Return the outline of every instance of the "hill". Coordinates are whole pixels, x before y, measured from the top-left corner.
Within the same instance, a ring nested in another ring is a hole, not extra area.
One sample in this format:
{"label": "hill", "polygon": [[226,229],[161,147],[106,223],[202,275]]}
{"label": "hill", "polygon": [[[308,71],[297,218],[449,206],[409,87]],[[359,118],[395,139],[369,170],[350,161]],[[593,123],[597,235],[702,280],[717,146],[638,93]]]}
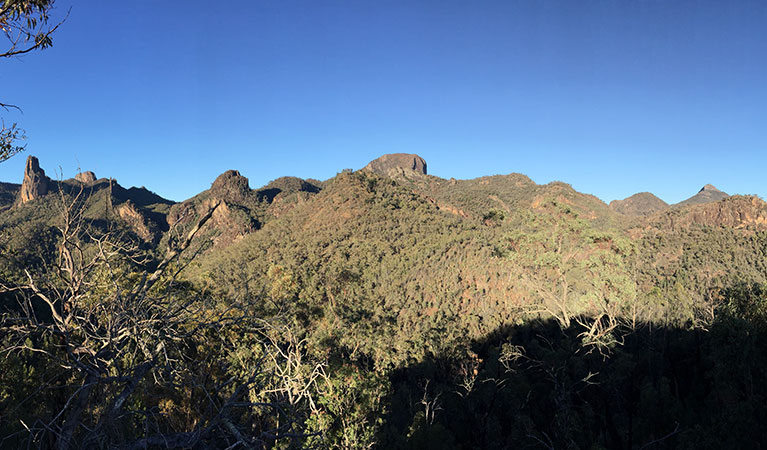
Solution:
{"label": "hill", "polygon": [[641,192],[633,195],[625,199],[612,201],[609,205],[611,209],[618,213],[630,216],[645,216],[668,208],[668,204],[651,193],[647,192]]}
{"label": "hill", "polygon": [[[226,252],[206,253],[188,268],[187,277],[224,288],[225,296],[244,295],[272,299],[286,282],[291,289],[277,296],[298,309],[312,329],[330,330],[339,344],[355,347],[383,366],[423,357],[424,350],[450,342],[446,335],[430,336],[430,330],[450,322],[469,337],[478,337],[503,324],[545,315],[569,323],[569,316],[593,313],[605,305],[582,303],[600,283],[608,283],[615,294],[633,304],[645,319],[688,320],[705,303],[708,289],[736,281],[741,276],[758,283],[767,280],[767,266],[753,263],[765,254],[764,201],[734,197],[723,202],[682,208],[634,219],[618,214],[597,198],[577,192],[564,183],[537,185],[523,175],[515,174],[467,180],[446,180],[426,175],[403,177],[401,172],[381,174],[368,170],[341,174],[325,183],[322,192],[229,247]],[[657,289],[666,289],[670,282],[681,290],[689,303],[657,305]],[[727,261],[728,247],[741,257]],[[277,288],[274,273],[282,274]],[[705,285],[693,281],[706,278]],[[716,225],[718,232],[706,231]]]}

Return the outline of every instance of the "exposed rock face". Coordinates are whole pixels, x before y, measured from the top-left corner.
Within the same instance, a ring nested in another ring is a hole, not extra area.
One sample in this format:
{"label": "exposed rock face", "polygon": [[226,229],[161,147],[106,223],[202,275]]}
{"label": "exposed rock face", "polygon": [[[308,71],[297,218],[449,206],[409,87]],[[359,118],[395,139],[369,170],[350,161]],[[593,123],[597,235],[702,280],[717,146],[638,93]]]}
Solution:
{"label": "exposed rock face", "polygon": [[676,206],[684,206],[716,202],[725,198],[729,197],[729,195],[719,190],[711,184],[707,184],[694,196],[677,204]]}
{"label": "exposed rock face", "polygon": [[258,206],[258,197],[257,192],[250,189],[248,179],[235,170],[228,170],[217,177],[209,190],[183,202],[172,206],[166,218],[170,227],[179,226],[183,229],[193,225],[202,216],[214,208],[213,214],[210,219],[201,230],[200,235],[205,239],[211,239],[214,246],[225,246],[251,232],[260,228],[260,222],[255,218],[256,212],[251,209]]}
{"label": "exposed rock face", "polygon": [[91,184],[95,182],[96,181],[96,177],[94,172],[90,171],[89,171],[79,173],[75,176],[75,180],[80,182],[84,184]]}
{"label": "exposed rock face", "polygon": [[609,206],[612,210],[621,214],[632,216],[645,216],[666,209],[668,204],[653,194],[648,192],[642,192],[631,196],[622,200],[615,200],[610,202]]}
{"label": "exposed rock face", "polygon": [[19,202],[23,205],[48,193],[50,185],[50,178],[46,176],[44,170],[40,168],[38,159],[33,156],[28,156],[26,163],[24,177],[20,191]]}
{"label": "exposed rock face", "polygon": [[693,205],[687,208],[670,210],[657,216],[655,223],[662,227],[680,227],[685,228],[691,225],[702,225],[714,227],[748,228],[760,230],[767,230],[767,202],[755,196],[731,196],[721,201],[704,203]]}
{"label": "exposed rock face", "polygon": [[427,175],[427,165],[425,160],[416,154],[395,153],[384,155],[368,164],[362,169],[375,172],[387,176],[400,174],[404,171],[412,171],[419,174]]}
{"label": "exposed rock face", "polygon": [[228,170],[216,178],[210,190],[212,196],[220,200],[237,203],[242,202],[250,192],[249,182],[247,178],[242,176],[237,170]]}
{"label": "exposed rock face", "polygon": [[138,237],[147,242],[156,243],[159,238],[159,231],[154,223],[150,220],[129,200],[114,208],[121,218],[125,221]]}

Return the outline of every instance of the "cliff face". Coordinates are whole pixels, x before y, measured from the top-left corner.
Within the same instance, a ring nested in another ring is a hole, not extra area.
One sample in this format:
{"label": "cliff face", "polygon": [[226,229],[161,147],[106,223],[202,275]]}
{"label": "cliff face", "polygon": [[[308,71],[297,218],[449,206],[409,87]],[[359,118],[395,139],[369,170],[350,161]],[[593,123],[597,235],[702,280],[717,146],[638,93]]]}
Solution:
{"label": "cliff face", "polygon": [[375,172],[381,175],[388,176],[400,174],[403,171],[411,171],[423,175],[427,175],[427,165],[425,160],[416,154],[395,153],[384,155],[377,159],[372,161],[361,170],[367,170]]}
{"label": "cliff face", "polygon": [[19,203],[24,204],[41,197],[48,193],[51,182],[50,178],[46,176],[44,170],[40,168],[38,159],[33,156],[28,156],[26,163],[24,176],[19,195]]}
{"label": "cliff face", "polygon": [[146,213],[129,200],[115,207],[115,210],[119,216],[132,230],[138,237],[147,242],[155,244],[158,242],[161,236],[161,231],[157,225],[148,217]]}

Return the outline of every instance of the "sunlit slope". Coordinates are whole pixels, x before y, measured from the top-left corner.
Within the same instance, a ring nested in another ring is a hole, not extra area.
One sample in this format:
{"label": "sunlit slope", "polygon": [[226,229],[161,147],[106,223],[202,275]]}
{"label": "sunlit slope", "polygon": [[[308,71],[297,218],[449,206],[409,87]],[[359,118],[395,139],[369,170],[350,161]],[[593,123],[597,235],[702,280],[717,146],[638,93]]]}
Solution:
{"label": "sunlit slope", "polygon": [[[523,320],[531,315],[530,306],[541,301],[533,286],[519,278],[533,262],[535,251],[551,252],[553,225],[561,219],[568,244],[578,254],[569,277],[581,270],[575,267],[605,248],[610,254],[615,237],[603,233],[560,201],[558,192],[531,191],[539,195],[538,204],[524,208],[514,205],[485,219],[455,213],[414,189],[412,184],[364,172],[341,174],[326,183],[322,192],[224,250],[207,253],[188,269],[187,277],[236,297],[245,296],[266,307],[288,309],[328,334],[328,338],[346,340],[351,349],[358,345],[368,346],[364,351],[397,361],[422,355],[435,345],[445,345],[468,334],[478,336],[506,323]],[[519,229],[529,228],[531,241],[520,242]],[[588,282],[573,283],[580,296],[589,289]],[[548,277],[532,283],[548,283]]]}
{"label": "sunlit slope", "polygon": [[[230,296],[247,298],[260,308],[285,312],[354,351],[373,356],[378,363],[395,363],[415,358],[465,336],[479,336],[504,324],[521,322],[534,317],[554,317],[564,321],[581,314],[595,314],[609,305],[615,314],[638,315],[645,319],[688,320],[704,313],[707,291],[734,278],[762,281],[766,272],[759,260],[765,256],[764,233],[723,226],[714,231],[692,220],[686,228],[658,227],[617,215],[598,199],[576,192],[560,182],[539,187],[521,175],[490,177],[462,182],[427,176],[389,178],[365,171],[341,174],[324,183],[324,189],[227,248],[205,253],[187,269],[187,278]],[[682,294],[659,297],[673,288]]]}

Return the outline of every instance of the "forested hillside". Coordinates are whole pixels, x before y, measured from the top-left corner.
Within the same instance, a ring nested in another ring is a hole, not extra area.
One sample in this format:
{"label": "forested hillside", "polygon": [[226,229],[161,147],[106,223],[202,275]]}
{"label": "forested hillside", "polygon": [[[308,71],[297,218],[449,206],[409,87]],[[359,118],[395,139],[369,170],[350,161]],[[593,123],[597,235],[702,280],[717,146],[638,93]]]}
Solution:
{"label": "forested hillside", "polygon": [[[767,258],[767,203],[758,197],[730,196],[708,186],[686,202],[670,206],[648,192],[609,205],[560,181],[540,186],[522,174],[496,175],[470,180],[443,179],[426,173],[426,162],[416,155],[388,155],[357,171],[344,171],[326,181],[282,177],[257,190],[237,170],[221,174],[207,191],[178,204],[143,189],[123,189],[116,181],[83,177],[40,185],[44,172],[32,171],[22,185],[0,185],[0,270],[2,321],[0,372],[0,448],[187,448],[582,449],[763,448],[767,441]],[[21,202],[19,191],[36,193]]]}

